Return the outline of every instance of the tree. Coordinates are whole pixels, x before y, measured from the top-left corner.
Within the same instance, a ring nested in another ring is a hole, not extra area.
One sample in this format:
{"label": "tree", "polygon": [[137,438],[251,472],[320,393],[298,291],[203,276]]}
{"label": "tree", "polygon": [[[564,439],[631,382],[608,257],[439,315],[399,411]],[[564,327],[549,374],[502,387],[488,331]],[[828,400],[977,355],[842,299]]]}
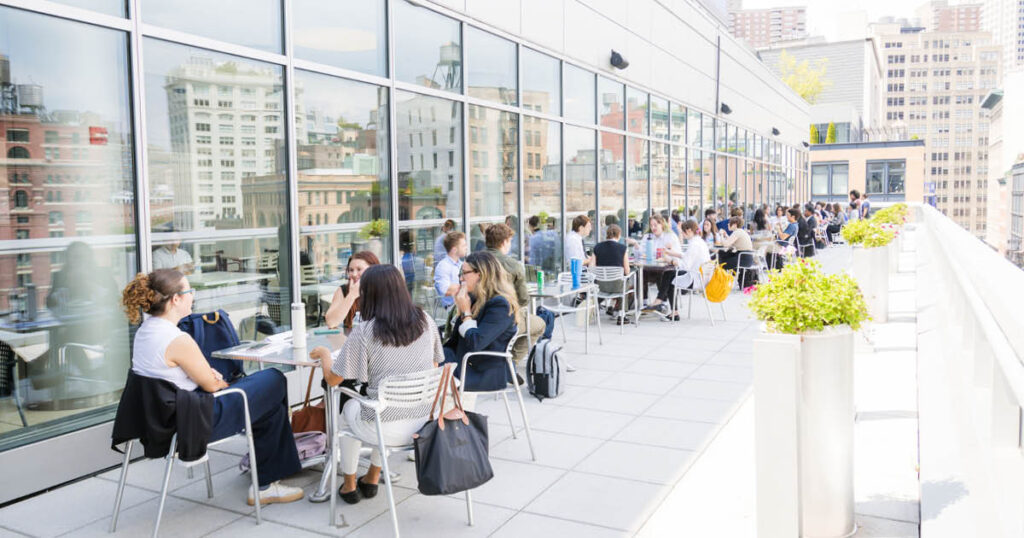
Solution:
{"label": "tree", "polygon": [[810,124],[810,135],[809,144],[818,144],[820,139],[818,130],[816,124]]}
{"label": "tree", "polygon": [[828,125],[825,144],[832,144],[836,143],[836,139],[837,137],[836,132],[836,128],[834,122],[830,122]]}
{"label": "tree", "polygon": [[823,90],[831,86],[832,82],[825,78],[827,70],[828,58],[819,58],[812,67],[809,60],[799,61],[791,54],[783,50],[780,55],[778,67],[780,77],[788,86],[809,103],[814,104]]}

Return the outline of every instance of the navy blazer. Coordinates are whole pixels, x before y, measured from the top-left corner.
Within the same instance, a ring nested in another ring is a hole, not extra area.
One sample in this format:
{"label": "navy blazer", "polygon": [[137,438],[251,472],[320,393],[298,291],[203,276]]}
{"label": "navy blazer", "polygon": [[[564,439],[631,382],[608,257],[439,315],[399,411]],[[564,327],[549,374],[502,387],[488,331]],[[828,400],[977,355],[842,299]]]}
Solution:
{"label": "navy blazer", "polygon": [[503,296],[495,296],[486,302],[476,317],[477,327],[466,331],[465,337],[460,334],[461,318],[454,324],[451,336],[444,346],[446,361],[456,363],[456,373],[470,391],[484,391],[504,389],[511,380],[511,375],[504,359],[497,357],[472,357],[468,363],[468,375],[464,378],[461,371],[461,361],[465,354],[477,351],[489,351],[504,352],[517,329],[515,319],[510,313],[510,305]]}

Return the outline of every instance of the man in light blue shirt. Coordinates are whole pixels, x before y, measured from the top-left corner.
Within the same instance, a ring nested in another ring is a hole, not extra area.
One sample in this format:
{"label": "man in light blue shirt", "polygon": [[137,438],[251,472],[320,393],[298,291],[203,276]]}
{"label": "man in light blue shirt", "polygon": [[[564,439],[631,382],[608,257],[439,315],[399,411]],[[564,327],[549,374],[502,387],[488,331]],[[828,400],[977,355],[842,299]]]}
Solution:
{"label": "man in light blue shirt", "polygon": [[433,265],[437,265],[446,255],[447,251],[443,246],[443,242],[447,234],[455,230],[456,224],[454,220],[448,219],[443,224],[441,230],[442,233],[436,238],[433,250]]}
{"label": "man in light blue shirt", "polygon": [[462,263],[461,259],[468,254],[468,244],[464,233],[454,231],[444,235],[443,246],[448,253],[436,264],[434,275],[434,286],[438,296],[442,297],[442,304],[446,309],[454,304],[454,298],[460,287],[460,272]]}

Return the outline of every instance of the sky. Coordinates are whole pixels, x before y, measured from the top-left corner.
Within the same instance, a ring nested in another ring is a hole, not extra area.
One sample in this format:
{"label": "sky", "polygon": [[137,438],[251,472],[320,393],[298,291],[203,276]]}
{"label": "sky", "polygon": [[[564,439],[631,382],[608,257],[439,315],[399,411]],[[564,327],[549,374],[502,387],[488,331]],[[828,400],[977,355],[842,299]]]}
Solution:
{"label": "sky", "polygon": [[[913,18],[915,9],[924,3],[924,1],[912,0],[743,0],[743,9],[749,9],[806,5],[807,11],[808,35],[823,35],[830,41],[836,39],[839,33],[839,24],[844,14],[853,11],[865,11],[869,22],[875,21],[881,17],[886,16]],[[952,6],[963,2],[956,0],[949,0]]]}

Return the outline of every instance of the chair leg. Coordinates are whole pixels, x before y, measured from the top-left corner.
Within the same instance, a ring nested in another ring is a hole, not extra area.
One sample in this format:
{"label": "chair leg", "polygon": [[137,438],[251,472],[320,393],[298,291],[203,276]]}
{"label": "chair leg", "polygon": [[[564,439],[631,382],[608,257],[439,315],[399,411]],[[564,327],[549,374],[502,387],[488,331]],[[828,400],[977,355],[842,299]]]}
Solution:
{"label": "chair leg", "polygon": [[[513,382],[524,425],[524,428],[531,454],[531,460],[536,461],[535,449],[532,443],[532,437],[524,402],[521,391],[521,388],[515,375],[515,370],[513,362],[507,359],[508,366],[513,375]],[[515,431],[513,426],[513,436]]]}
{"label": "chair leg", "polygon": [[692,307],[694,292],[695,291],[691,289],[688,294],[689,295],[688,302],[687,318],[692,320]]}
{"label": "chair leg", "polygon": [[707,310],[712,327],[716,325],[712,314],[711,305],[710,301],[707,299],[706,294],[702,294]]}
{"label": "chair leg", "polygon": [[17,410],[23,427],[28,427],[28,425],[21,402],[20,387],[19,389],[20,383],[17,371],[17,367],[16,363],[12,369],[13,389],[13,394]]}
{"label": "chair leg", "polygon": [[249,472],[254,495],[254,502],[257,525],[261,524],[261,504],[259,496],[259,489],[258,474],[251,423],[248,407],[246,402],[245,412],[246,426],[246,434],[249,450],[250,470]]}
{"label": "chair leg", "polygon": [[[337,467],[339,459],[337,435],[333,434],[329,440],[330,466],[329,478],[330,482],[330,505],[329,510],[330,526],[337,526],[337,492],[338,488],[337,481]],[[333,420],[330,416],[326,420]],[[337,432],[336,428],[331,431]]]}
{"label": "chair leg", "polygon": [[467,509],[467,517],[469,526],[474,526],[474,521],[472,505],[471,491],[466,489],[465,494]]}
{"label": "chair leg", "polygon": [[131,440],[126,443],[121,473],[116,494],[109,533],[115,532],[119,514],[124,488],[126,481],[128,469],[130,462],[131,452],[134,445],[134,440]]}
{"label": "chair leg", "polygon": [[162,518],[171,473],[173,466],[177,444],[176,433],[172,438],[166,458],[165,472],[161,489],[158,511],[152,534],[153,538],[158,537],[160,523]]}
{"label": "chair leg", "polygon": [[382,474],[385,479],[386,491],[391,517],[394,537],[399,538],[399,527],[390,474],[388,462],[388,458],[387,447],[383,436],[382,425],[379,412],[376,412],[375,417],[379,448],[381,457],[382,470]]}
{"label": "chair leg", "polygon": [[561,331],[563,336],[563,343],[567,343],[567,339],[565,327],[565,313],[558,315],[556,322],[560,322]]}
{"label": "chair leg", "polygon": [[[599,341],[599,345],[603,345],[602,335],[601,330],[601,317],[599,314],[599,308],[596,297],[593,298],[593,303]],[[589,324],[589,311],[588,309],[586,323]]]}
{"label": "chair leg", "polygon": [[208,455],[204,465],[205,469],[205,475],[207,491],[208,498],[212,499],[214,495],[213,490],[213,485],[211,468],[210,463]]}
{"label": "chair leg", "polygon": [[[516,429],[514,423],[506,391],[501,391],[500,395],[503,400],[512,433],[513,439],[517,439]],[[513,370],[513,382],[516,383],[515,374]]]}

